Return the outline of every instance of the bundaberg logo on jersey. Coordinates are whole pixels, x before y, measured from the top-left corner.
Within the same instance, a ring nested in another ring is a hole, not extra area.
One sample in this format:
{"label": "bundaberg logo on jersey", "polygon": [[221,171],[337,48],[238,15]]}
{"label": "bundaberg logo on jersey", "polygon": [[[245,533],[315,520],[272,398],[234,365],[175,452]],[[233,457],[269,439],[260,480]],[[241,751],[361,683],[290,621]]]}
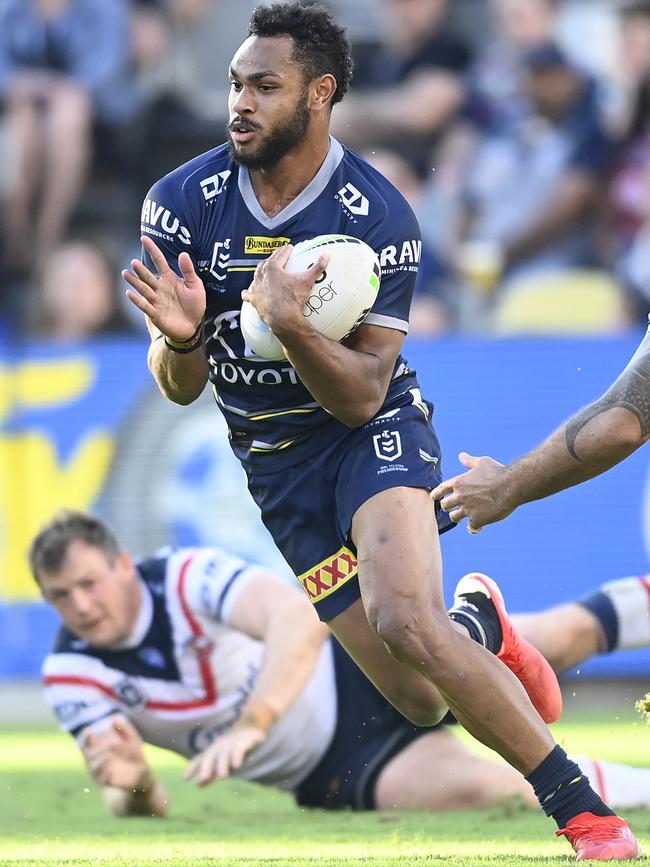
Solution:
{"label": "bundaberg logo on jersey", "polygon": [[297,577],[304,588],[312,602],[316,603],[329,595],[356,575],[358,570],[358,564],[350,549],[344,547],[306,572]]}
{"label": "bundaberg logo on jersey", "polygon": [[275,237],[277,238],[262,236],[246,236],[244,243],[244,254],[269,255],[277,249],[290,243],[290,239],[286,237]]}

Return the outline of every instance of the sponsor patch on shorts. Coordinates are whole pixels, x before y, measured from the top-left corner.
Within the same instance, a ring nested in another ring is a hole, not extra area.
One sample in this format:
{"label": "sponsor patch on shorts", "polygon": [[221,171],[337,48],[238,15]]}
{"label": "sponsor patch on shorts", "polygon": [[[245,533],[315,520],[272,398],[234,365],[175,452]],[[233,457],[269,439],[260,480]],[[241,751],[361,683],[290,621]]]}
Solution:
{"label": "sponsor patch on shorts", "polygon": [[316,603],[328,596],[356,575],[358,570],[357,562],[351,550],[344,546],[340,550],[306,572],[299,575],[298,579],[303,586],[311,601]]}

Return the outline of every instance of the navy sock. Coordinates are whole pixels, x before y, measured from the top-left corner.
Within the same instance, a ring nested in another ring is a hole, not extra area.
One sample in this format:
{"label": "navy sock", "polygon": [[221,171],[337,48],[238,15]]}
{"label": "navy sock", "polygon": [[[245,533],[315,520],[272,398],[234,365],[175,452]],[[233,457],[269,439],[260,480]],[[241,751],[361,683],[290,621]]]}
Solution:
{"label": "navy sock", "polygon": [[606,643],[607,652],[613,651],[618,645],[619,625],[617,612],[609,595],[602,591],[598,591],[577,602],[595,616],[601,626]]}
{"label": "navy sock", "polygon": [[598,816],[615,815],[592,789],[587,778],[576,763],[569,759],[561,747],[557,744],[552,751],[526,778],[533,788],[542,808],[547,816],[552,816],[560,829],[565,828],[569,820],[583,812],[590,812]]}
{"label": "navy sock", "polygon": [[486,594],[478,592],[464,594],[448,614],[450,619],[461,624],[468,630],[470,637],[493,653],[497,655],[503,640],[502,630],[496,609]]}

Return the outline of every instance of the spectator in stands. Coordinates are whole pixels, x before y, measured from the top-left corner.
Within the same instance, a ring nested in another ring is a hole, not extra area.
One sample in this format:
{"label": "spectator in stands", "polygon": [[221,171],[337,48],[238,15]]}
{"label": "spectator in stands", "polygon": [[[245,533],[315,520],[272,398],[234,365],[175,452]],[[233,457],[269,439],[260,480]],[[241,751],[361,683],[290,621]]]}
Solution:
{"label": "spectator in stands", "polygon": [[102,247],[87,240],[73,240],[65,243],[55,249],[43,260],[36,293],[31,300],[32,308],[28,325],[29,333],[59,342],[69,342],[82,340],[99,335],[125,333],[135,330],[120,303],[121,295],[116,277],[118,270],[110,255]]}
{"label": "spectator in stands", "polygon": [[526,53],[537,46],[554,42],[557,36],[557,23],[560,0],[491,0],[496,30],[496,39],[485,47],[472,66],[469,76],[470,110],[472,119],[480,125],[498,125],[507,117],[526,111],[526,100],[521,91],[521,62]]}
{"label": "spectator in stands", "polygon": [[225,140],[226,110],[229,85],[227,72],[230,59],[239,45],[239,34],[245,31],[256,0],[162,0],[168,26],[168,45],[160,63],[149,72],[147,83],[155,95],[147,163],[144,168],[145,191],[157,177],[203,150],[209,149]]}
{"label": "spectator in stands", "polygon": [[349,146],[366,149],[376,145],[394,148],[407,157],[416,170],[422,174],[429,170],[434,139],[461,107],[465,96],[464,73],[471,59],[470,49],[461,41],[444,30],[448,3],[444,0],[385,0],[389,23],[387,42],[384,47],[376,52],[368,63],[356,70],[352,91],[333,112],[332,132]]}
{"label": "spectator in stands", "polygon": [[[409,317],[409,334],[416,336],[433,336],[450,330],[453,319],[453,304],[448,292],[450,276],[448,269],[432,247],[423,233],[419,267]],[[399,153],[385,149],[364,152],[363,156],[398,189],[417,213],[422,194],[422,183],[409,163]]]}
{"label": "spectator in stands", "polygon": [[618,156],[610,184],[608,222],[608,244],[615,271],[626,288],[633,311],[641,321],[650,313],[650,194],[650,0],[635,0],[626,4],[621,10],[620,67],[624,73],[630,96],[630,110],[622,134]]}
{"label": "spectator in stands", "polygon": [[0,98],[4,104],[15,163],[14,182],[5,207],[5,259],[7,264],[24,273],[35,258],[51,249],[60,242],[79,198],[91,158],[93,121],[98,119],[108,124],[120,124],[135,114],[138,102],[130,70],[131,46],[129,7],[126,0],[5,0],[0,9]]}
{"label": "spectator in stands", "polygon": [[464,211],[460,234],[462,240],[490,242],[498,254],[500,268],[494,268],[495,279],[501,272],[506,279],[524,273],[559,270],[592,264],[596,258],[593,230],[593,211],[601,191],[600,176],[608,164],[610,147],[601,122],[594,81],[573,66],[555,45],[550,43],[532,48],[523,60],[522,88],[530,106],[523,116],[503,118],[495,128],[483,135],[471,158],[466,181]]}

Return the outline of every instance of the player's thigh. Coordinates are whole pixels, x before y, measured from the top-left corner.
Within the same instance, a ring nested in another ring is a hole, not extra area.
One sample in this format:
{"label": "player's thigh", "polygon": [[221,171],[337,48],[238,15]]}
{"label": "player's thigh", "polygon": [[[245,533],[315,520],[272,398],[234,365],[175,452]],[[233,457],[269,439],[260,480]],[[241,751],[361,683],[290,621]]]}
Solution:
{"label": "player's thigh", "polygon": [[403,664],[389,653],[385,645],[368,622],[362,602],[359,598],[343,612],[328,622],[328,626],[339,642],[356,663],[364,674],[395,708],[416,725],[429,726],[438,723],[446,711],[446,705],[439,692],[420,672]]}
{"label": "player's thigh", "polygon": [[339,526],[335,493],[337,467],[341,460],[339,442],[334,441],[307,460],[274,473],[259,473],[251,468],[247,469],[249,490],[260,509],[263,522],[271,534],[276,545],[290,566],[321,620],[329,621],[360,597],[355,556],[346,533]]}
{"label": "player's thigh", "polygon": [[361,591],[367,611],[373,621],[372,612],[384,612],[388,609],[402,612],[409,611],[424,621],[428,612],[444,611],[444,600],[442,590],[442,561],[435,512],[426,489],[411,487],[394,487],[376,494],[360,506],[352,519],[352,539],[356,547]]}

